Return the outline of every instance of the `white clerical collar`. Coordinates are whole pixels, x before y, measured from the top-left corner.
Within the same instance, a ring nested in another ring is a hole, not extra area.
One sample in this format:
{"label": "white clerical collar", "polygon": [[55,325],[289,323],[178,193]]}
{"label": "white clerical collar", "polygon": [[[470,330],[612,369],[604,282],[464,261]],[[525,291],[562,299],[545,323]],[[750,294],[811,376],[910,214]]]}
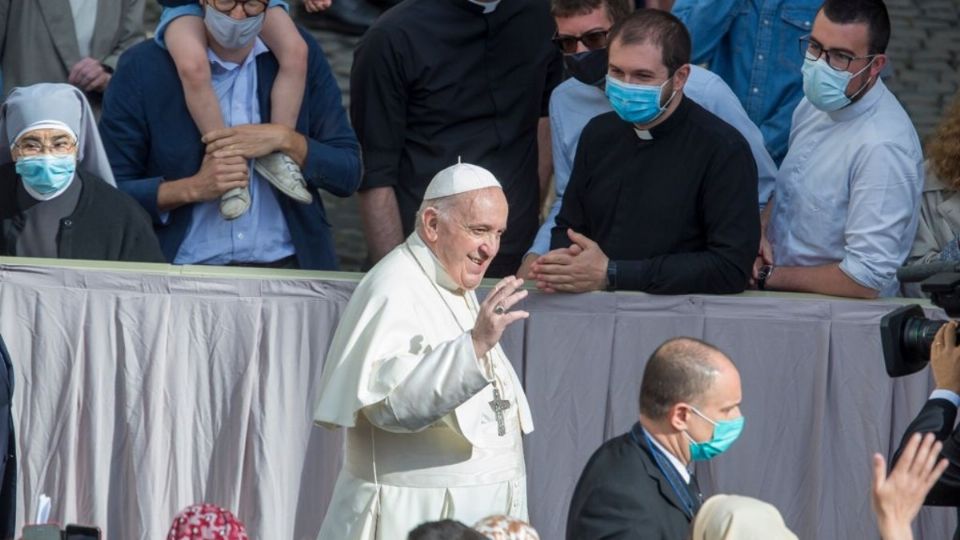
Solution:
{"label": "white clerical collar", "polygon": [[487,14],[491,13],[496,10],[501,0],[488,1],[474,0],[468,0],[472,3],[480,6],[484,9],[483,13]]}
{"label": "white clerical collar", "polygon": [[641,129],[634,127],[634,130],[639,139],[644,140],[653,140],[653,135],[649,130]]}
{"label": "white clerical collar", "polygon": [[463,294],[464,290],[452,279],[435,255],[425,243],[416,230],[407,237],[406,244],[413,255],[429,278],[435,280],[438,285],[456,294]]}
{"label": "white clerical collar", "polygon": [[687,484],[690,482],[690,472],[684,464],[673,454],[657,441],[657,439],[644,428],[642,428],[647,437],[652,443],[654,445],[665,455]]}

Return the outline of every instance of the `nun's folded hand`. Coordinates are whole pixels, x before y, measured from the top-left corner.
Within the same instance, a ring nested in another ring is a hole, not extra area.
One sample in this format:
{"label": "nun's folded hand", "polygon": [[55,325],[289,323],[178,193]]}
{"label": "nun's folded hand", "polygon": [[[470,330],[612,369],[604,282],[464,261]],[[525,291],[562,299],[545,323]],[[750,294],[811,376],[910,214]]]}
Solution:
{"label": "nun's folded hand", "polygon": [[92,91],[103,92],[109,82],[111,75],[99,61],[90,57],[86,57],[74,64],[68,77],[68,82],[80,88],[85,91]]}

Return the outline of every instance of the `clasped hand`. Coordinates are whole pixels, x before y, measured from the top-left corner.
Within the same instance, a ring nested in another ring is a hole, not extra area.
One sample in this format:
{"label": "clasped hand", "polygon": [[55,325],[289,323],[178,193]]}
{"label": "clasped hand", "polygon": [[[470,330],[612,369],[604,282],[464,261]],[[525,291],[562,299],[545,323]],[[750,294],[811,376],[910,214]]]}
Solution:
{"label": "clasped hand", "polygon": [[531,267],[531,275],[536,281],[537,287],[545,292],[562,292],[577,293],[606,289],[608,259],[597,243],[569,228],[568,235],[572,243],[569,247],[553,250],[537,259]]}
{"label": "clasped hand", "polygon": [[291,130],[285,126],[278,124],[245,124],[211,131],[204,135],[202,140],[206,145],[207,153],[219,158],[241,157],[251,159],[264,156],[277,151],[281,151],[285,148]]}

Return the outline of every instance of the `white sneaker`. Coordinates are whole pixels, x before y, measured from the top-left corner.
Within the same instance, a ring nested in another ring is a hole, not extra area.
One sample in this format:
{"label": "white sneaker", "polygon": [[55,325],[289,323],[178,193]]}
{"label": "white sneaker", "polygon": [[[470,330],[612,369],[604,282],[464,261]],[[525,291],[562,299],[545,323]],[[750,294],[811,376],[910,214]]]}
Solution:
{"label": "white sneaker", "polygon": [[251,200],[249,189],[245,187],[241,188],[234,188],[223,194],[220,200],[219,210],[222,217],[227,220],[233,220],[238,218],[246,212],[250,208]]}
{"label": "white sneaker", "polygon": [[288,156],[280,152],[275,152],[254,160],[254,169],[282,193],[302,204],[309,204],[313,202],[313,196],[307,188],[306,182],[298,165]]}

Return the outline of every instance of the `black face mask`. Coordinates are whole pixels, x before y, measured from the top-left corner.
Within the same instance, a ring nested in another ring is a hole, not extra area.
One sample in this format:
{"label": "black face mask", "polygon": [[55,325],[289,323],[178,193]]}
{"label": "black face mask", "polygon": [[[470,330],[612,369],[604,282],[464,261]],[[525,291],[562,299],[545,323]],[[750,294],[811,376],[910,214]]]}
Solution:
{"label": "black face mask", "polygon": [[607,74],[608,52],[607,48],[603,48],[571,54],[565,54],[563,57],[565,67],[568,74],[577,80],[585,84],[600,87],[602,87]]}

